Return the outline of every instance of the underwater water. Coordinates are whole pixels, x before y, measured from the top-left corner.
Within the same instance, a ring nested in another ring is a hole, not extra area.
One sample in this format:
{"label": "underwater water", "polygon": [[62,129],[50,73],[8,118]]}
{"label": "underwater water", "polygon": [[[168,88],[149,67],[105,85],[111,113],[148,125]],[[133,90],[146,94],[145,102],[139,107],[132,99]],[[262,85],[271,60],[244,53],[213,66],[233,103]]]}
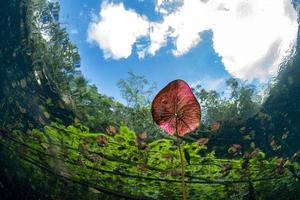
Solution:
{"label": "underwater water", "polygon": [[[89,83],[80,69],[81,59],[79,51],[75,44],[70,40],[68,32],[61,26],[59,19],[60,2],[42,0],[1,0],[0,5],[0,138],[0,199],[54,199],[88,199],[231,199],[262,200],[266,199],[291,200],[300,199],[300,59],[299,33],[294,53],[281,67],[279,72],[267,89],[268,93],[263,100],[258,96],[259,91],[252,85],[234,78],[228,79],[226,83],[229,89],[228,98],[223,98],[221,92],[205,89],[198,85],[190,86],[180,80],[171,83],[156,94],[150,95],[152,85],[142,76],[130,72],[129,77],[118,82],[122,94],[127,101],[127,105],[99,92],[96,86]],[[299,17],[299,3],[295,0],[294,5]]]}

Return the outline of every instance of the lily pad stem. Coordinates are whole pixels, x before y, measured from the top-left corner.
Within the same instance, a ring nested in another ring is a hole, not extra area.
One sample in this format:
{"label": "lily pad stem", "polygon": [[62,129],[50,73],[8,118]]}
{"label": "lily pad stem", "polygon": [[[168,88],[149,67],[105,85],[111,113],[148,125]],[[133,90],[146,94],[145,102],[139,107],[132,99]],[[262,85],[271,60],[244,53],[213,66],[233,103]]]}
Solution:
{"label": "lily pad stem", "polygon": [[176,117],[176,133],[178,149],[180,156],[181,173],[182,182],[182,186],[183,200],[187,200],[186,186],[185,181],[185,168],[184,170],[185,166],[184,163],[183,154],[180,141],[179,135],[177,129],[177,115]]}

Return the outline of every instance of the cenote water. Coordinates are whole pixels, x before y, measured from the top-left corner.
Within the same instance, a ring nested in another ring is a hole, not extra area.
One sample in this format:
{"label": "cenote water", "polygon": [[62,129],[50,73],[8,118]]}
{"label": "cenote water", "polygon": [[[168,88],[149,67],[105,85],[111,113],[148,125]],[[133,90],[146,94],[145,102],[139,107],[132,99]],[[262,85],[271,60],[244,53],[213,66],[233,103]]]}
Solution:
{"label": "cenote water", "polygon": [[274,1],[262,0],[178,0],[172,1],[110,0],[106,1],[0,0],[0,200],[45,200],[149,199],[238,200],[300,200],[300,90],[299,1],[279,0]]}

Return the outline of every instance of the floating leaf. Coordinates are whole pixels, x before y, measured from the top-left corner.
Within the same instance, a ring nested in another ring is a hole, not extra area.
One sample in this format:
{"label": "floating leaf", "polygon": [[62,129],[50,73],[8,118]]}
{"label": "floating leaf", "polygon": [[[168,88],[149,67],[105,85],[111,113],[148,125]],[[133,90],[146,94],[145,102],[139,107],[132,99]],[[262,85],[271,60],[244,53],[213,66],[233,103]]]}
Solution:
{"label": "floating leaf", "polygon": [[146,169],[146,165],[142,163],[138,163],[140,164],[137,164],[137,169],[141,171],[145,171]]}
{"label": "floating leaf", "polygon": [[233,168],[231,164],[224,164],[222,169],[221,172],[223,175],[223,176],[227,176],[229,174],[232,169]]}
{"label": "floating leaf", "polygon": [[241,165],[242,169],[246,170],[250,167],[249,166],[250,163],[248,158],[244,158],[242,164]]}
{"label": "floating leaf", "polygon": [[93,154],[92,156],[92,160],[95,162],[102,160],[102,157],[101,156],[97,154]]}
{"label": "floating leaf", "polygon": [[88,149],[86,145],[80,144],[79,143],[78,149],[81,154],[86,155],[88,153]]}
{"label": "floating leaf", "polygon": [[181,172],[176,169],[175,169],[171,171],[170,174],[172,176],[181,176]]}
{"label": "floating leaf", "polygon": [[19,107],[20,112],[24,114],[25,113],[28,111],[24,108],[20,106]]}
{"label": "floating leaf", "polygon": [[213,122],[210,126],[211,130],[214,131],[218,131],[220,128],[220,123],[218,122]]}
{"label": "floating leaf", "polygon": [[21,87],[24,88],[28,85],[27,84],[26,79],[21,79],[20,82]]}
{"label": "floating leaf", "polygon": [[250,147],[254,149],[256,146],[254,142],[251,142],[250,145]]}
{"label": "floating leaf", "polygon": [[163,154],[163,159],[170,161],[173,160],[173,156],[170,154],[165,154],[164,156]]}
{"label": "floating leaf", "polygon": [[139,133],[137,137],[138,141],[143,141],[147,138],[147,134],[148,133],[144,132],[140,134]]}
{"label": "floating leaf", "polygon": [[104,146],[108,143],[108,139],[104,136],[102,135],[98,135],[96,138],[96,140],[98,144],[98,145],[103,146]]}
{"label": "floating leaf", "polygon": [[286,158],[279,158],[277,161],[278,166],[282,166],[282,167],[286,164],[287,160]]}
{"label": "floating leaf", "polygon": [[284,133],[282,136],[283,141],[284,140],[288,138],[288,133]]}
{"label": "floating leaf", "polygon": [[59,174],[64,177],[69,178],[71,178],[71,174],[65,171],[60,171]]}
{"label": "floating leaf", "polygon": [[299,158],[300,152],[298,150],[297,152],[293,154],[292,159],[295,160]]}
{"label": "floating leaf", "polygon": [[242,127],[241,126],[240,131],[242,131],[246,130],[246,127]]}
{"label": "floating leaf", "polygon": [[274,139],[272,139],[270,143],[270,145],[273,151],[274,150],[275,151],[281,148],[281,146],[276,143],[278,142]]}
{"label": "floating leaf", "polygon": [[102,193],[100,191],[92,187],[89,187],[89,191],[93,192],[92,193],[98,194]]}
{"label": "floating leaf", "polygon": [[277,161],[277,165],[274,171],[279,175],[282,175],[285,171],[285,165],[287,161],[287,159],[283,158],[279,158]]}
{"label": "floating leaf", "polygon": [[108,134],[113,136],[114,135],[117,133],[117,129],[114,127],[110,125],[110,127],[109,125],[106,129],[106,131]]}
{"label": "floating leaf", "polygon": [[206,145],[209,141],[209,139],[207,138],[199,138],[197,141],[198,144],[202,145]]}
{"label": "floating leaf", "polygon": [[91,144],[93,142],[92,138],[88,137],[83,137],[82,139],[85,144]]}
{"label": "floating leaf", "polygon": [[143,142],[139,143],[138,144],[138,148],[141,150],[149,150],[149,145]]}
{"label": "floating leaf", "polygon": [[239,153],[241,149],[241,145],[237,144],[233,144],[228,150],[228,152],[235,155]]}
{"label": "floating leaf", "polygon": [[43,143],[41,143],[41,145],[44,149],[48,149],[49,148],[49,144]]}
{"label": "floating leaf", "polygon": [[49,113],[45,111],[44,113],[43,111],[43,116],[44,114],[45,118],[49,119],[50,118],[50,114]]}
{"label": "floating leaf", "polygon": [[155,122],[165,131],[170,135],[174,135],[177,130],[179,136],[183,136],[188,133],[193,131],[200,126],[200,114],[201,116],[200,106],[191,89],[185,81],[181,80],[175,80],[170,83],[157,94],[152,103],[152,115]]}

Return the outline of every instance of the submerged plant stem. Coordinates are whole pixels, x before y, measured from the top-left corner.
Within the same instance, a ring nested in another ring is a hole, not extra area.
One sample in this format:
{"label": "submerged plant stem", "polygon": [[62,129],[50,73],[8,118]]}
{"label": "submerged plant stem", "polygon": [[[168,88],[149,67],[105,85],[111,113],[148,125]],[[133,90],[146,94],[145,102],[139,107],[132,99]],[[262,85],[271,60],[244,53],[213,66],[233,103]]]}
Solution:
{"label": "submerged plant stem", "polygon": [[183,200],[187,200],[186,186],[185,181],[185,175],[184,171],[186,170],[184,170],[185,166],[184,165],[183,154],[182,150],[181,145],[179,142],[179,137],[177,132],[177,134],[178,149],[180,156],[180,160],[181,170],[182,186]]}

